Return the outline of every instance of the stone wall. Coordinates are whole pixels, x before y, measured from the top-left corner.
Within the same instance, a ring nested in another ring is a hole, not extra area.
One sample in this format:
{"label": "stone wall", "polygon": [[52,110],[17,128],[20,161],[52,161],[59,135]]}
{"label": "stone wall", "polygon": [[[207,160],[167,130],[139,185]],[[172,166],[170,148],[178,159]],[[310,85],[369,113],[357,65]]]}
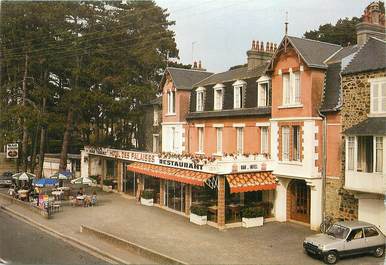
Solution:
{"label": "stone wall", "polygon": [[[343,132],[347,129],[361,122],[367,118],[370,111],[370,84],[369,79],[381,77],[386,77],[386,73],[383,71],[372,71],[374,72],[369,72],[347,75],[342,76],[343,104],[341,109],[342,127]],[[358,201],[350,191],[344,189],[344,179],[343,177],[341,187],[339,190],[340,199],[339,208],[339,219],[344,220],[356,220],[358,217]],[[345,151],[344,142],[343,140],[342,157],[342,174],[344,177],[345,163]]]}

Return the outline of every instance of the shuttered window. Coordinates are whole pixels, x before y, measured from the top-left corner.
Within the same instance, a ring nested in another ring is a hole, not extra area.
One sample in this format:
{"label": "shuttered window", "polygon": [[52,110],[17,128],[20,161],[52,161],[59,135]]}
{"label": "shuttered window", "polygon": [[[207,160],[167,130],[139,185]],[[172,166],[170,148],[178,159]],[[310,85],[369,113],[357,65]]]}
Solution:
{"label": "shuttered window", "polygon": [[288,161],[290,157],[289,158],[290,146],[290,129],[288,126],[284,126],[283,128],[282,126],[282,160],[284,161]]}

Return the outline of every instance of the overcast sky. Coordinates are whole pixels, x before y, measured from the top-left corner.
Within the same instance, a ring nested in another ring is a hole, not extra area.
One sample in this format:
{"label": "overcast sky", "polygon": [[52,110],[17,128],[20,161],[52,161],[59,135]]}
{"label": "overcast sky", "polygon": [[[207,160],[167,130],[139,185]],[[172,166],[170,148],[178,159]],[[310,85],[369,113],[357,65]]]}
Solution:
{"label": "overcast sky", "polygon": [[181,63],[190,64],[195,60],[201,60],[205,68],[210,71],[217,72],[226,71],[230,66],[246,63],[246,51],[250,48],[252,39],[279,43],[283,36],[284,30],[285,13],[288,12],[289,30],[289,35],[301,37],[305,31],[318,28],[320,24],[335,23],[339,18],[361,16],[364,9],[372,0],[255,0],[156,0],[157,4],[169,10],[171,20],[175,20],[176,24],[173,28],[175,30],[180,59]]}

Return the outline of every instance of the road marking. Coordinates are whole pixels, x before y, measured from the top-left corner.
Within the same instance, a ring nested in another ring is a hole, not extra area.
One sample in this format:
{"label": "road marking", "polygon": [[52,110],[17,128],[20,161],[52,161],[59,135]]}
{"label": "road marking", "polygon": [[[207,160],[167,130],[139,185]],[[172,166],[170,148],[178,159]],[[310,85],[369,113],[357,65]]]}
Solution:
{"label": "road marking", "polygon": [[7,264],[7,263],[4,259],[0,258],[0,263],[3,264]]}

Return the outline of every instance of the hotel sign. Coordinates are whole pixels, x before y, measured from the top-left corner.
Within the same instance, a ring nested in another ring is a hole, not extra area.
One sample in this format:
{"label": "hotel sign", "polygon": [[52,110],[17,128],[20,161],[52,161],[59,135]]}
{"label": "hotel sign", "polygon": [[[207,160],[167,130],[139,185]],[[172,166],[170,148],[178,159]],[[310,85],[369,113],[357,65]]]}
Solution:
{"label": "hotel sign", "polygon": [[99,155],[112,158],[119,159],[134,161],[144,162],[151,163],[155,163],[158,161],[158,157],[156,154],[144,152],[131,151],[114,149],[105,148],[97,147],[85,147],[85,152],[89,153],[90,154]]}

